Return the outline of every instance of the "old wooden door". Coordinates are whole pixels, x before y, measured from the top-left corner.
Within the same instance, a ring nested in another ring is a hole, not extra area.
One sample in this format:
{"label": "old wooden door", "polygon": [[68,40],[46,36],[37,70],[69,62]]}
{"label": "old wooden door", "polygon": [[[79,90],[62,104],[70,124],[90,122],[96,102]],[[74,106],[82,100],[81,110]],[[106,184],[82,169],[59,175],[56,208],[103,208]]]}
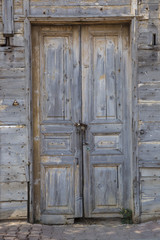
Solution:
{"label": "old wooden door", "polygon": [[100,217],[117,216],[121,207],[129,207],[131,203],[130,178],[131,178],[130,155],[131,146],[130,137],[130,86],[128,76],[129,62],[129,50],[128,27],[116,25],[98,25],[78,26],[36,26],[32,28],[33,60],[32,64],[33,80],[33,108],[34,182],[34,199],[35,219],[45,223],[63,223],[72,222],[74,218],[85,217]]}

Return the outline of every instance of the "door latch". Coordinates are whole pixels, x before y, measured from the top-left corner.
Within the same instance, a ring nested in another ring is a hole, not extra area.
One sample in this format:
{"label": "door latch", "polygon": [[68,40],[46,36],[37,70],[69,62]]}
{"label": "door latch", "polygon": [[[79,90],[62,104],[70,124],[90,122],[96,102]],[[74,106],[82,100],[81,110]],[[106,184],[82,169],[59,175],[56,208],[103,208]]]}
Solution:
{"label": "door latch", "polygon": [[79,122],[74,124],[75,127],[80,128],[81,131],[85,131],[87,127],[87,124],[83,123],[79,121]]}

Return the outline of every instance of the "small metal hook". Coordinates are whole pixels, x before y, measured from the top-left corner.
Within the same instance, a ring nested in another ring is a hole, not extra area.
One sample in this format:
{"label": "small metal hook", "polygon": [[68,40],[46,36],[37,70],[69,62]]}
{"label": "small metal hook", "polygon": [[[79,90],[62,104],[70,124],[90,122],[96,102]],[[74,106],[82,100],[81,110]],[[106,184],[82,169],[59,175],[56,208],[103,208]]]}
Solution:
{"label": "small metal hook", "polygon": [[13,106],[19,106],[19,104],[16,100],[13,102]]}

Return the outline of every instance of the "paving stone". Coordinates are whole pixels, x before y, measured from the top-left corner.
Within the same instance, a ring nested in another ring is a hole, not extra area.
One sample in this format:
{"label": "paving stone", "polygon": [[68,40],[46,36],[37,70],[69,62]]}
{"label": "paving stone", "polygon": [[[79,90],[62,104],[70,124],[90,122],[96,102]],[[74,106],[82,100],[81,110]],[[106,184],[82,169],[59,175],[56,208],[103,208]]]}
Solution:
{"label": "paving stone", "polygon": [[17,233],[16,235],[16,232],[7,232],[6,236],[9,236],[16,237]]}
{"label": "paving stone", "polygon": [[104,221],[97,224],[81,224],[54,226],[48,225],[34,224],[30,224],[23,222],[0,222],[0,240],[31,240],[50,240],[48,239],[57,240],[143,240],[160,240],[160,221],[155,221],[141,224],[123,225],[118,222],[109,222],[105,223]]}
{"label": "paving stone", "polygon": [[40,237],[28,237],[28,240],[40,240]]}
{"label": "paving stone", "polygon": [[25,235],[19,235],[18,233],[17,238],[20,240],[26,240],[27,238],[27,236]]}
{"label": "paving stone", "polygon": [[18,240],[14,237],[6,237],[8,236],[4,237],[4,240]]}

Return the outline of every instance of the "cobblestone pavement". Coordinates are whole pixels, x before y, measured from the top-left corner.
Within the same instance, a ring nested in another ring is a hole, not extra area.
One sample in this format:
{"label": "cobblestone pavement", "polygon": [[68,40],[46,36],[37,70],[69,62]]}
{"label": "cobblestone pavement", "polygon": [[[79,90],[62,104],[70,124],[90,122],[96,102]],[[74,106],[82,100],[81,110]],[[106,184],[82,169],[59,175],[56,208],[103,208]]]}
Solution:
{"label": "cobblestone pavement", "polygon": [[39,240],[43,239],[46,240],[50,239],[55,240],[144,240],[142,239],[149,240],[160,240],[160,220],[158,221],[149,222],[141,224],[123,225],[119,222],[114,220],[106,222],[91,222],[93,223],[88,222],[78,223],[71,225],[52,225],[30,224],[24,221],[0,222],[0,240]]}

